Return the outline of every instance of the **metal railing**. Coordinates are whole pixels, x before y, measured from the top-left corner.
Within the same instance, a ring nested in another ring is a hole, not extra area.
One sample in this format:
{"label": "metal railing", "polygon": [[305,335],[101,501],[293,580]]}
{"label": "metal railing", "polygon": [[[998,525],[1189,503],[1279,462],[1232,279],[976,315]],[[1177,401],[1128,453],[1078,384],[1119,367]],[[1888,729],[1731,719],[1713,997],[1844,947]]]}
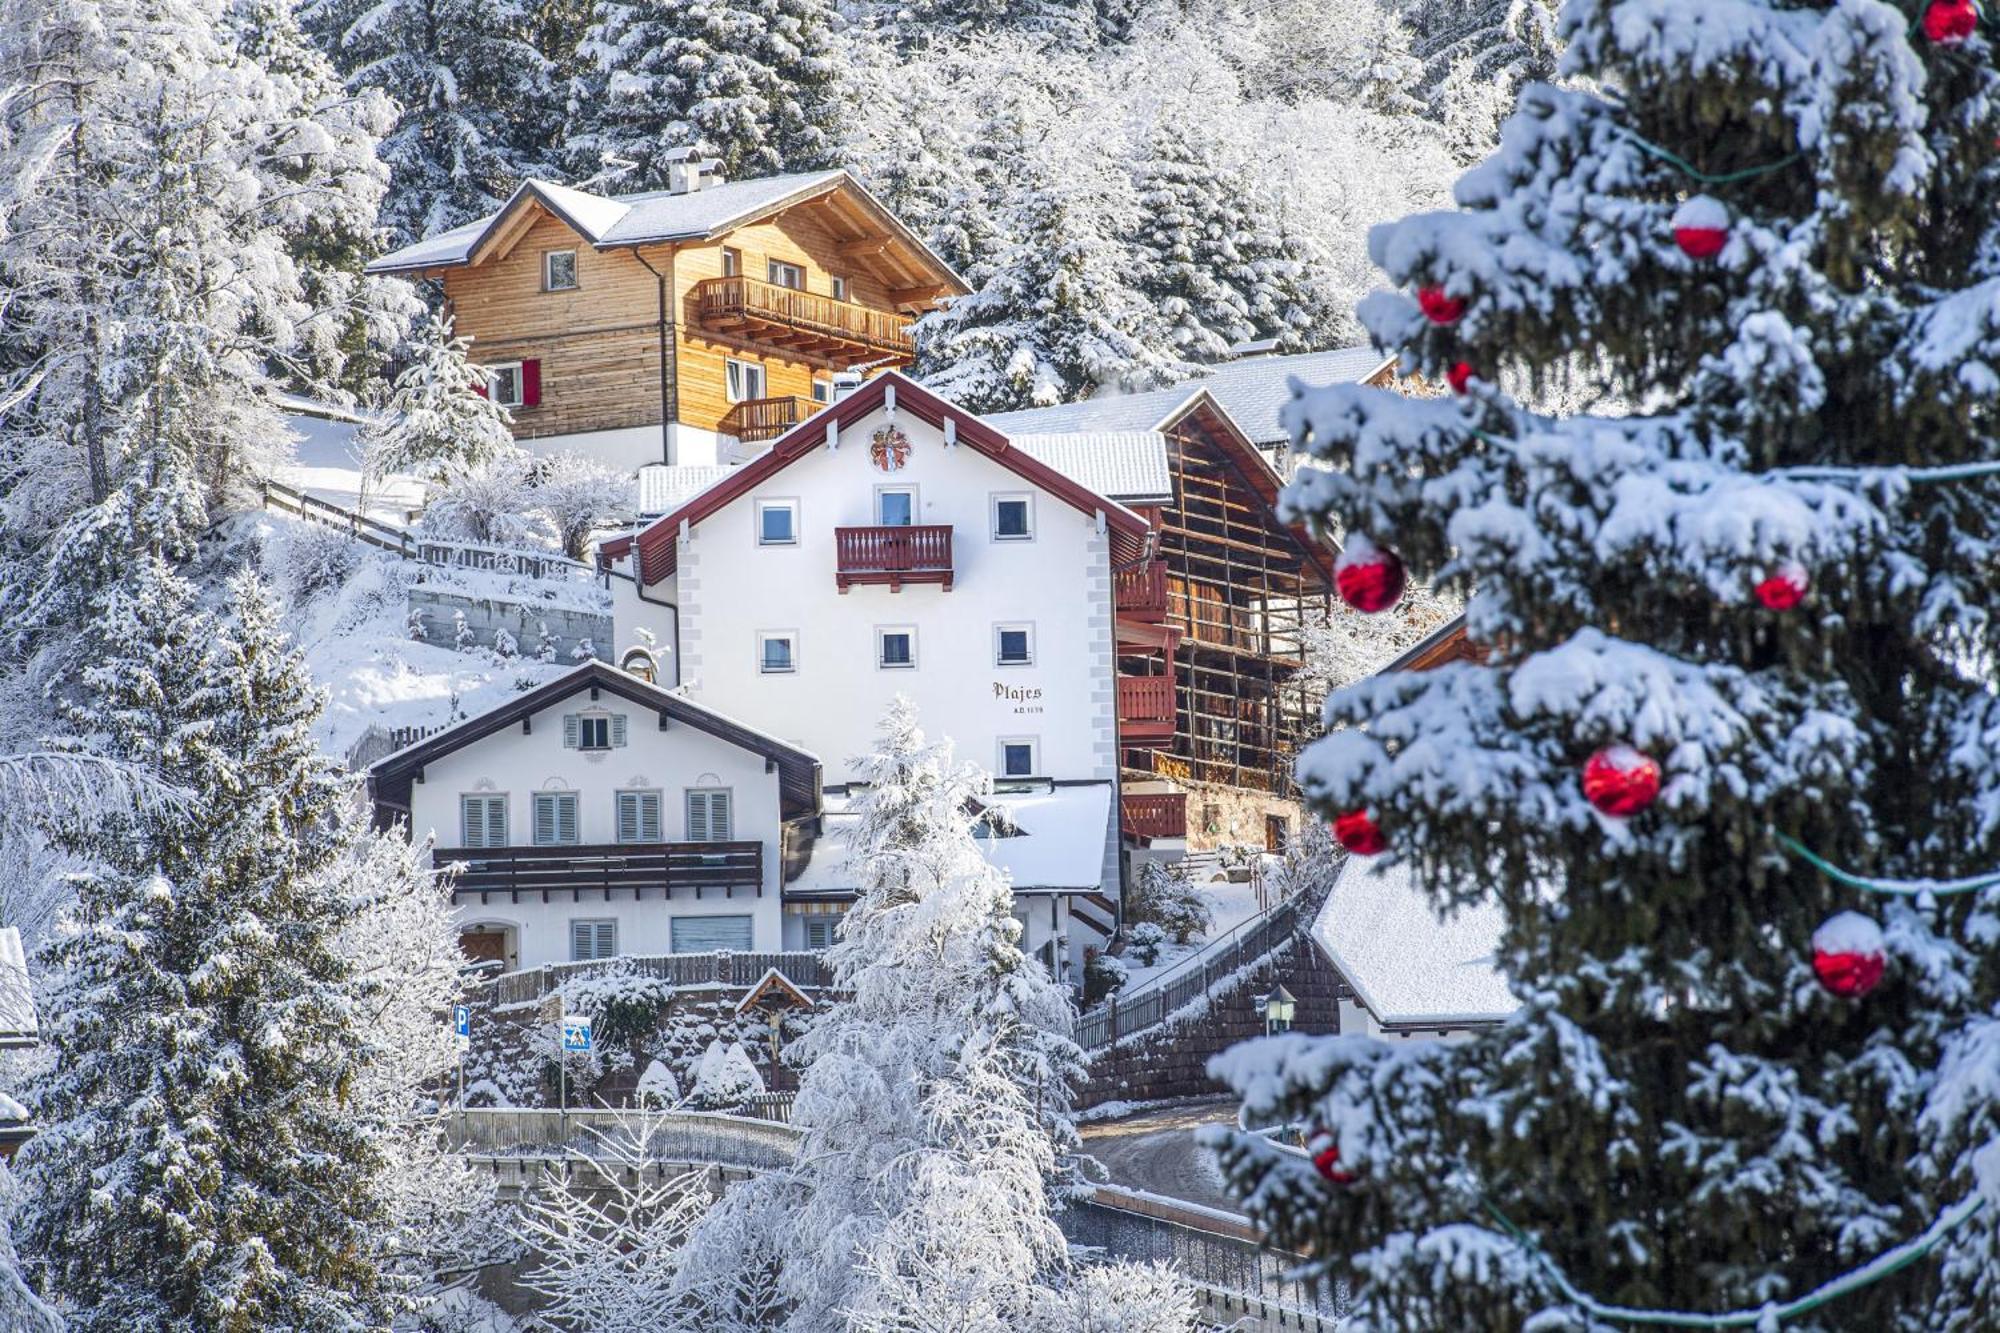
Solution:
{"label": "metal railing", "polygon": [[1289,899],[1246,921],[1163,972],[1122,994],[1114,992],[1103,1004],[1078,1017],[1077,1042],[1086,1051],[1100,1049],[1161,1024],[1291,938],[1297,927],[1297,908]]}
{"label": "metal railing", "polygon": [[755,336],[757,325],[773,326],[835,342],[907,356],[912,353],[911,320],[903,315],[738,275],[707,279],[694,286],[698,320],[709,328]]}
{"label": "metal railing", "polygon": [[837,584],[843,592],[852,583],[889,583],[893,587],[909,581],[941,581],[949,589],[953,574],[952,525],[903,525],[836,528]]}
{"label": "metal railing", "polygon": [[757,983],[768,971],[777,970],[800,987],[824,989],[832,980],[821,954],[808,952],[716,952],[656,955],[625,955],[610,959],[558,964],[498,975],[476,987],[474,992],[498,1004],[533,1003],[556,991],[566,980],[609,973],[659,979],[674,987],[725,986],[746,988]]}
{"label": "metal railing", "polygon": [[492,1108],[455,1110],[442,1117],[445,1140],[459,1151],[476,1155],[536,1155],[558,1151],[590,1156],[603,1152],[606,1139],[635,1146],[640,1155],[657,1160],[728,1165],[761,1170],[780,1169],[792,1163],[801,1132],[773,1120],[697,1111],[640,1111]]}
{"label": "metal railing", "polygon": [[735,403],[722,420],[723,433],[732,435],[744,443],[758,442],[774,438],[812,415],[824,405],[810,398],[796,395],[787,395],[744,400]]}
{"label": "metal railing", "polygon": [[433,848],[433,860],[437,866],[455,865],[460,869],[453,881],[454,892],[492,892],[594,889],[760,888],[763,880],[763,846],[759,841],[494,847],[490,848]]}

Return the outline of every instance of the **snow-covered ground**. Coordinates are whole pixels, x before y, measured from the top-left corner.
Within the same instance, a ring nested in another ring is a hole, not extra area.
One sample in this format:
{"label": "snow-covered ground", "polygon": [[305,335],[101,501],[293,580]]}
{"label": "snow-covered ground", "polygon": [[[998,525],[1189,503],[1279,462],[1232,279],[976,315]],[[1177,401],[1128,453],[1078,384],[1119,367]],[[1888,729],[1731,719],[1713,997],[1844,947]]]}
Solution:
{"label": "snow-covered ground", "polygon": [[1168,971],[1181,961],[1255,916],[1267,905],[1259,902],[1258,887],[1255,883],[1197,882],[1195,887],[1210,911],[1213,923],[1209,932],[1185,945],[1169,942],[1159,953],[1157,962],[1151,966],[1141,966],[1129,949],[1120,957],[1127,967],[1128,980],[1124,990],[1129,991]]}
{"label": "snow-covered ground", "polygon": [[298,436],[292,463],[272,469],[271,479],[315,497],[400,527],[425,503],[425,485],[415,477],[398,474],[364,480],[358,434],[360,417],[315,406],[313,412],[295,412],[287,421]]}

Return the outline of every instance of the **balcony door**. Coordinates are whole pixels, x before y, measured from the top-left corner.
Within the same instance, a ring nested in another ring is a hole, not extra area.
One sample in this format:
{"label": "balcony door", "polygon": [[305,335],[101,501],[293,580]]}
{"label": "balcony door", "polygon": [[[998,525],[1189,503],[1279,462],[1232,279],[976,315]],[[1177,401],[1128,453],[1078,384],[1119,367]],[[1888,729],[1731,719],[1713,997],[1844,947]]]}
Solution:
{"label": "balcony door", "polygon": [[885,488],[878,489],[876,495],[876,525],[888,527],[906,527],[913,525],[916,506],[916,491],[912,488]]}

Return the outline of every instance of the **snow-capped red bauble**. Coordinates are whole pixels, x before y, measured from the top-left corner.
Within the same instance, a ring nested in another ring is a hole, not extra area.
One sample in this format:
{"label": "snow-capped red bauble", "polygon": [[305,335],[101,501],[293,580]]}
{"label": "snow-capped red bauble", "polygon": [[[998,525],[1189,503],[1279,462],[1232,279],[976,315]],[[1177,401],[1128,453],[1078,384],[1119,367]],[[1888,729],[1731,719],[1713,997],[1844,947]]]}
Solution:
{"label": "snow-capped red bauble", "polygon": [[1421,312],[1434,324],[1447,325],[1456,323],[1465,312],[1466,302],[1462,299],[1447,295],[1441,286],[1431,285],[1420,288],[1416,295]]}
{"label": "snow-capped red bauble", "polygon": [[1935,0],[1927,6],[1921,21],[1925,36],[1934,43],[1950,45],[1965,41],[1977,30],[1980,15],[1977,6],[1970,0]]}
{"label": "snow-capped red bauble", "polygon": [[1672,217],[1671,225],[1675,241],[1684,254],[1693,259],[1703,261],[1715,258],[1727,244],[1730,222],[1728,210],[1721,202],[1708,195],[1697,195],[1683,202]]}
{"label": "snow-capped red bauble", "polygon": [[1886,968],[1886,953],[1882,931],[1875,921],[1857,912],[1845,911],[1830,918],[1816,930],[1812,938],[1814,971],[1823,989],[1840,998],[1853,999],[1865,996],[1879,984]]}
{"label": "snow-capped red bauble", "polygon": [[1373,856],[1385,850],[1388,844],[1386,838],[1375,819],[1363,808],[1342,814],[1332,821],[1331,830],[1337,842],[1350,853],[1362,856]]}
{"label": "snow-capped red bauble", "polygon": [[1774,611],[1790,611],[1802,603],[1810,587],[1809,576],[1803,567],[1795,563],[1788,562],[1774,569],[1755,586],[1754,593],[1762,607]]}
{"label": "snow-capped red bauble", "polygon": [[1461,360],[1454,363],[1447,371],[1446,377],[1447,383],[1455,394],[1464,395],[1468,390],[1469,384],[1476,372],[1469,362]]}
{"label": "snow-capped red bauble", "polygon": [[1644,809],[1657,798],[1661,785],[1661,773],[1656,761],[1631,745],[1617,744],[1602,748],[1590,756],[1583,769],[1582,788],[1587,800],[1602,814],[1626,818]]}
{"label": "snow-capped red bauble", "polygon": [[1395,605],[1404,591],[1407,575],[1401,559],[1393,552],[1378,546],[1362,533],[1350,536],[1334,567],[1336,589],[1343,602],[1352,609],[1369,614],[1379,613]]}
{"label": "snow-capped red bauble", "polygon": [[1335,1136],[1329,1131],[1320,1129],[1314,1131],[1307,1139],[1307,1148],[1316,1171],[1325,1179],[1334,1184],[1347,1185],[1354,1183],[1356,1176],[1338,1167],[1339,1153]]}

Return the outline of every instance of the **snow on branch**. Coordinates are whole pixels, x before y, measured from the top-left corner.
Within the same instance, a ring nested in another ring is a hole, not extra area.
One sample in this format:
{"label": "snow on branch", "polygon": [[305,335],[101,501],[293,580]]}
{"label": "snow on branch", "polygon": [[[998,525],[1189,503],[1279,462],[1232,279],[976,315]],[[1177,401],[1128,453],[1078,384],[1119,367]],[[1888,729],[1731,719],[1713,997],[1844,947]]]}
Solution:
{"label": "snow on branch", "polygon": [[0,836],[14,835],[31,828],[40,829],[68,819],[96,823],[123,815],[169,811],[185,804],[185,794],[132,765],[100,756],[54,752],[30,752],[16,755],[0,755]]}

